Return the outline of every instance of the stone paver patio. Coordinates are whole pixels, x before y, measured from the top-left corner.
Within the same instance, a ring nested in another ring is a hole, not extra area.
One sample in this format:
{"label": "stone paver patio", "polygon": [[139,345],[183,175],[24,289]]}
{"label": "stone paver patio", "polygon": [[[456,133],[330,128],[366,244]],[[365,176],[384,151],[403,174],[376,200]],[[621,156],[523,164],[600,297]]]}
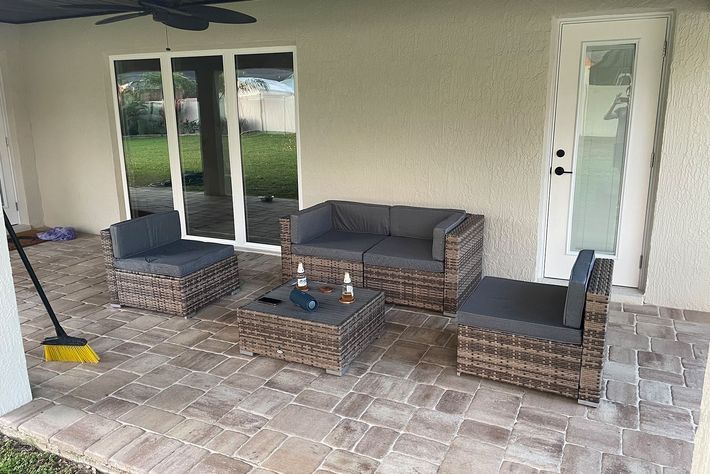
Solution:
{"label": "stone paver patio", "polygon": [[43,362],[40,341],[51,332],[51,325],[17,257],[13,254],[13,270],[34,401],[0,419],[2,432],[32,440],[37,445],[112,472],[160,473],[321,472],[345,473],[378,472],[459,473],[482,472],[631,472],[682,473],[690,469],[710,336],[710,314],[647,306],[613,304],[607,338],[609,347],[605,375],[605,398],[597,409],[585,408],[572,400],[455,373],[455,322],[439,315],[388,307],[386,333],[367,350],[343,377],[329,376],[321,370],[266,358],[239,355],[234,309],[278,283],[279,261],[274,257],[240,254],[242,290],[186,320],[137,310],[108,308],[98,237],[84,237],[74,242],[36,245],[27,251],[69,333],[86,337],[103,359],[98,366]]}

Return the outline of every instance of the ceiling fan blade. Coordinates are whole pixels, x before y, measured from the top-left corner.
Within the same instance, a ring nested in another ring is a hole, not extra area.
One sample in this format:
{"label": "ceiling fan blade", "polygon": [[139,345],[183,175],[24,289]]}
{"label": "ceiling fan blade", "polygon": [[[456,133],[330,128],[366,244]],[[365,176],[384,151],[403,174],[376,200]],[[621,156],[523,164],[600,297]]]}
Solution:
{"label": "ceiling fan blade", "polygon": [[174,28],[193,31],[201,31],[206,30],[209,26],[209,21],[199,18],[191,16],[177,15],[165,12],[161,12],[157,13],[154,13],[153,18],[157,21]]}
{"label": "ceiling fan blade", "polygon": [[148,15],[150,12],[134,12],[136,13],[131,13],[120,15],[114,16],[100,20],[95,23],[97,25],[101,25],[108,24],[131,19]]}
{"label": "ceiling fan blade", "polygon": [[257,19],[249,15],[239,12],[219,7],[203,5],[186,5],[188,4],[179,6],[181,10],[189,13],[196,17],[206,20],[210,22],[232,24],[242,24],[253,23],[257,21]]}
{"label": "ceiling fan blade", "polygon": [[69,4],[65,5],[59,5],[60,8],[73,9],[93,10],[105,12],[124,12],[139,11],[143,9],[139,6],[126,5],[108,4]]}
{"label": "ceiling fan blade", "polygon": [[165,12],[169,14],[191,17],[192,15],[181,8],[183,7],[175,7],[144,0],[139,1],[139,3],[142,7],[148,10],[155,11]]}

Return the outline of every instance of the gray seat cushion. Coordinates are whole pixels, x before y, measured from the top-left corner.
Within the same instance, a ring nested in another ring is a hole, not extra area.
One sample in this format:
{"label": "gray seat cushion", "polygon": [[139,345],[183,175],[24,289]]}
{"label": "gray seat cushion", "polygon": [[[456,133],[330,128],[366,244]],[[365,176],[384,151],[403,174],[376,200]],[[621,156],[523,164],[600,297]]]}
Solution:
{"label": "gray seat cushion", "polygon": [[232,256],[234,252],[233,246],[220,244],[185,240],[179,240],[163,246],[140,253],[131,257],[115,260],[115,267],[127,271],[167,276],[180,278],[191,274]]}
{"label": "gray seat cushion", "polygon": [[586,300],[586,293],[589,280],[595,260],[595,252],[592,250],[581,250],[572,269],[567,290],[564,311],[563,324],[569,327],[578,329],[582,327],[583,316]]}
{"label": "gray seat cushion", "polygon": [[491,277],[484,277],[475,291],[464,303],[457,314],[457,319],[459,324],[500,331],[508,333],[573,344],[582,344],[582,330],[566,327],[563,323],[563,316],[566,294],[566,287]]}
{"label": "gray seat cushion", "polygon": [[112,240],[113,253],[115,258],[125,258],[180,240],[181,236],[181,226],[178,211],[173,211],[157,213],[121,222],[110,226],[110,232]]}
{"label": "gray seat cushion", "polygon": [[303,210],[290,216],[291,226],[291,242],[295,244],[305,243],[331,230],[333,225],[332,206],[330,202],[325,202]]}
{"label": "gray seat cushion", "polygon": [[402,237],[387,237],[364,254],[363,260],[365,264],[379,266],[410,269],[428,272],[442,273],[444,270],[443,262],[432,259],[432,242],[431,240]]}
{"label": "gray seat cushion", "polygon": [[390,210],[389,206],[383,205],[342,201],[330,201],[333,207],[333,228],[340,231],[371,234],[386,235],[390,235]]}
{"label": "gray seat cushion", "polygon": [[350,232],[332,230],[306,243],[292,245],[292,251],[294,255],[304,255],[339,260],[362,262],[363,257],[363,253],[386,237],[382,235]]}

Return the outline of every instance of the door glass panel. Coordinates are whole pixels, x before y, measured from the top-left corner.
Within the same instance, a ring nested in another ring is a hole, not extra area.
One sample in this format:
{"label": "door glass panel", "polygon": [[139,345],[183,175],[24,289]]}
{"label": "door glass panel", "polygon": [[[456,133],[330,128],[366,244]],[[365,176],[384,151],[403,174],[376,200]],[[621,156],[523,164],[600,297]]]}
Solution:
{"label": "door glass panel", "polygon": [[165,122],[163,92],[159,59],[142,59],[115,61],[115,68],[119,115],[127,181],[130,212],[132,218],[173,209],[170,168]]}
{"label": "door glass panel", "polygon": [[239,121],[247,236],[247,241],[266,244],[279,245],[279,217],[298,211],[298,184],[295,99],[293,53],[242,54],[236,56],[237,72]]}
{"label": "door glass panel", "polygon": [[173,78],[183,187],[187,233],[195,236],[234,240],[235,236],[230,165],[227,137],[227,122],[224,110],[224,81],[222,56],[203,56],[172,59]]}
{"label": "door glass panel", "polygon": [[628,122],[634,71],[635,44],[598,45],[586,45],[583,49],[577,112],[578,117],[574,177],[574,187],[569,250],[576,251],[587,248],[611,255],[616,254],[619,221],[623,186]]}

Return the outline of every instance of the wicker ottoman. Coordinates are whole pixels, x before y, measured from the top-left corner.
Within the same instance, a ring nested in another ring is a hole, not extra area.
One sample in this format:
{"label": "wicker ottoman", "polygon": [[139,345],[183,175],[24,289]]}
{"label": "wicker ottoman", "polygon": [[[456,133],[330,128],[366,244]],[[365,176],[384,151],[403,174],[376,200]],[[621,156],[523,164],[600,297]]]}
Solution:
{"label": "wicker ottoman", "polygon": [[332,293],[321,293],[316,289],[324,284],[310,281],[310,294],[319,301],[318,311],[310,313],[293,304],[288,298],[294,284],[288,282],[263,295],[283,302],[275,306],[256,300],[238,310],[239,343],[241,353],[248,355],[257,354],[325,369],[329,374],[340,375],[345,373],[350,363],[382,333],[384,326],[384,292],[355,288],[355,302],[346,305],[339,302],[339,287],[335,287]]}

